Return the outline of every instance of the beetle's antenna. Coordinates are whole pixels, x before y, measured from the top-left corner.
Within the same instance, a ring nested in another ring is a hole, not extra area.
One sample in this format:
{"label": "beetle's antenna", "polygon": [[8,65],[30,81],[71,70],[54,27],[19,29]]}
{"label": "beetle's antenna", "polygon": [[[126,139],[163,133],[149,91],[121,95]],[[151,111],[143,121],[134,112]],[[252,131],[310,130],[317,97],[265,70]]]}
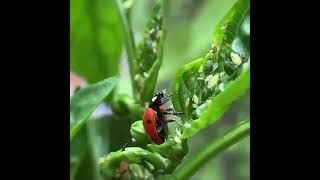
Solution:
{"label": "beetle's antenna", "polygon": [[174,93],[170,93],[166,98],[171,98],[173,94]]}
{"label": "beetle's antenna", "polygon": [[167,97],[161,100],[161,103],[164,104],[171,99],[171,98],[173,94],[174,93],[170,93]]}

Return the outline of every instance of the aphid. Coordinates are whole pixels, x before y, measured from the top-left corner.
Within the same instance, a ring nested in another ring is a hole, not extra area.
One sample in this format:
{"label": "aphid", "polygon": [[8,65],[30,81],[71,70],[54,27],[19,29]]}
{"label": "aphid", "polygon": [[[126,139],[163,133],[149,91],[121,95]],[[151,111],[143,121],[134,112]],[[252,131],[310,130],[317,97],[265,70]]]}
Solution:
{"label": "aphid", "polygon": [[212,75],[206,76],[208,77],[204,80],[208,83],[208,87],[209,89],[216,85],[219,79],[219,74],[218,73],[214,75]]}
{"label": "aphid", "polygon": [[198,72],[201,73],[203,72],[203,66],[202,64],[199,68]]}
{"label": "aphid", "polygon": [[242,62],[241,58],[238,54],[231,52],[230,56],[233,63],[234,64],[237,66],[239,66]]}
{"label": "aphid", "polygon": [[199,103],[199,99],[196,94],[195,96],[194,94],[193,99],[193,103],[194,101],[196,105],[197,104]]}

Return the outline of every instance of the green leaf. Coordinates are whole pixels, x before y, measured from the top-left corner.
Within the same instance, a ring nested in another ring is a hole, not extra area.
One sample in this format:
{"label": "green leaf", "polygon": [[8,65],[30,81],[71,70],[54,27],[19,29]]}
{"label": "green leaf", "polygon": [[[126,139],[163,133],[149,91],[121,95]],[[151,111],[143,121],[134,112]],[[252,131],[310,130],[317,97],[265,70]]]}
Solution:
{"label": "green leaf", "polygon": [[178,179],[187,179],[192,176],[195,172],[211,158],[217,155],[233,145],[239,142],[244,139],[244,138],[249,136],[250,132],[250,123],[249,119],[248,119],[241,122],[232,129],[226,133],[222,136],[210,142],[201,150],[194,156],[191,157],[182,164],[179,167],[174,173],[173,176],[177,178]]}
{"label": "green leaf", "polygon": [[[215,32],[214,30],[213,40],[217,43],[232,43],[233,40],[238,37],[244,38],[249,38],[250,34],[250,1],[248,0],[238,0],[234,5],[228,12],[220,22],[217,26]],[[251,42],[245,42],[249,44]],[[222,42],[225,41],[227,42]]]}
{"label": "green leaf", "polygon": [[151,142],[147,135],[146,134],[144,129],[142,120],[140,120],[135,122],[131,125],[130,132],[134,142],[136,142],[134,143],[141,147],[146,145],[147,144]]}
{"label": "green leaf", "polygon": [[184,112],[182,119],[185,123],[185,129],[182,136],[183,139],[193,135],[214,122],[222,116],[229,106],[249,89],[250,83],[250,31],[248,30],[250,26],[250,5],[248,0],[239,0],[231,9],[219,24],[214,32],[214,42],[208,53],[183,67],[177,73],[172,88],[173,96],[172,100],[175,110]]}
{"label": "green leaf", "polygon": [[70,104],[70,142],[71,142],[78,132],[85,124],[90,116],[96,108],[106,97],[111,91],[114,87],[118,81],[118,77],[111,77],[102,81],[79,90],[75,95],[71,97]]}
{"label": "green leaf", "polygon": [[162,63],[163,53],[163,44],[165,39],[166,33],[165,23],[164,18],[164,4],[162,0],[157,0],[150,18],[147,23],[145,29],[142,41],[140,43],[137,48],[136,69],[136,73],[134,77],[134,81],[137,86],[137,91],[135,95],[137,100],[141,103],[146,102],[153,96],[154,90],[157,80],[159,70]]}
{"label": "green leaf", "polygon": [[199,113],[201,114],[200,118],[195,120],[191,121],[191,124],[185,124],[185,128],[183,133],[182,136],[183,139],[191,136],[197,133],[209,125],[213,123],[221,117],[229,107],[231,103],[235,101],[242,95],[247,91],[250,85],[250,68],[243,73],[235,80],[232,82],[226,87],[224,92],[219,94],[209,103],[204,111]]}
{"label": "green leaf", "polygon": [[122,38],[119,21],[111,1],[99,0],[70,0],[70,66],[72,71],[73,71],[91,83],[95,83],[111,76],[118,74],[119,68],[119,62],[122,45]]}

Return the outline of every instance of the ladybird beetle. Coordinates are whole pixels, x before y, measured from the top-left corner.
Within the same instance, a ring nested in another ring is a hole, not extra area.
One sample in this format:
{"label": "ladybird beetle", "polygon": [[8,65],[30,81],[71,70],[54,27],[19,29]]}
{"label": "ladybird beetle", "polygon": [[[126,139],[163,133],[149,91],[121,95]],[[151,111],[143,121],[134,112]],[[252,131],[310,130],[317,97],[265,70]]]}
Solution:
{"label": "ladybird beetle", "polygon": [[145,111],[143,119],[143,123],[144,129],[147,134],[152,141],[158,145],[163,143],[167,140],[168,134],[168,124],[166,123],[174,121],[180,125],[181,126],[183,126],[174,120],[167,120],[167,117],[164,115],[176,115],[183,114],[180,112],[174,112],[172,108],[165,109],[164,104],[171,98],[172,94],[171,94],[166,97],[164,96],[165,92],[165,90],[161,90],[161,91],[155,94],[152,99]]}

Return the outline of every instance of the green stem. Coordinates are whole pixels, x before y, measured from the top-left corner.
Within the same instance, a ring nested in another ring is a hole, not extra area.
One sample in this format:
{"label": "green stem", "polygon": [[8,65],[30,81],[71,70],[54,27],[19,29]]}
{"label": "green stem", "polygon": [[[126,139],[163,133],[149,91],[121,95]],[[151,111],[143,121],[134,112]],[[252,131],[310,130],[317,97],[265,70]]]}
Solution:
{"label": "green stem", "polygon": [[134,95],[136,92],[136,87],[134,81],[134,77],[136,69],[135,67],[136,51],[135,42],[132,29],[129,22],[129,19],[127,19],[128,15],[127,17],[126,11],[123,6],[119,0],[113,0],[117,13],[120,18],[120,19],[122,30],[124,37],[124,41],[127,54],[128,58],[129,69],[130,73],[131,81],[133,93]]}
{"label": "green stem", "polygon": [[[79,168],[80,162],[76,161],[78,162],[75,162],[75,163],[71,170],[70,171],[70,180],[74,180],[75,179],[75,175],[76,175]],[[71,164],[70,165],[71,167]]]}
{"label": "green stem", "polygon": [[198,153],[194,156],[186,161],[174,172],[173,176],[174,176],[178,179],[186,179],[191,176],[203,165],[211,158],[217,155],[238,142],[239,142],[250,134],[250,124],[249,120],[244,120],[246,121],[243,121],[234,128],[221,137],[216,140],[213,141]]}
{"label": "green stem", "polygon": [[155,153],[146,150],[139,147],[130,147],[125,149],[125,151],[121,151],[113,152],[109,153],[106,157],[102,158],[99,163],[102,174],[107,178],[113,178],[119,176],[117,169],[119,168],[121,162],[125,162],[129,164],[142,164],[146,162],[147,162],[153,165],[154,169],[158,171],[158,173],[162,172],[166,172],[167,170],[172,168],[172,162],[168,159],[164,158],[161,156]]}

